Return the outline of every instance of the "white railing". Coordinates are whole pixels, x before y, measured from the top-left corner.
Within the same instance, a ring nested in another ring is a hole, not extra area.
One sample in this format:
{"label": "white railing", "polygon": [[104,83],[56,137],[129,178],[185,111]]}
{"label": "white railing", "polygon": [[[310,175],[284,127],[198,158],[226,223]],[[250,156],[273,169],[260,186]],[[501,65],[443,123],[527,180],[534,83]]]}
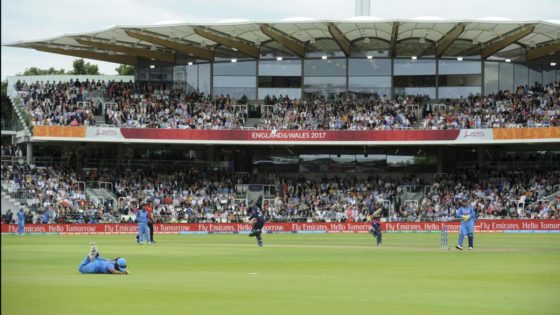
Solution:
{"label": "white railing", "polygon": [[433,104],[432,107],[433,107],[433,111],[446,111],[448,107],[446,104]]}
{"label": "white railing", "polygon": [[274,105],[261,105],[261,117],[265,116],[266,115],[271,114],[273,113]]}
{"label": "white railing", "polygon": [[425,195],[431,191],[432,190],[432,186],[428,185],[424,187],[424,195]]}
{"label": "white railing", "polygon": [[268,197],[275,197],[278,191],[278,189],[277,185],[263,185],[263,190],[265,198]]}
{"label": "white railing", "polygon": [[411,186],[409,185],[404,185],[400,186],[401,188],[401,192],[411,192]]}
{"label": "white railing", "polygon": [[405,199],[404,204],[405,207],[410,205],[412,207],[417,210],[419,209],[419,204],[418,200],[406,200]]}
{"label": "white railing", "polygon": [[246,195],[248,191],[248,184],[238,184],[236,185],[235,186],[235,194],[238,196],[243,195],[247,196]]}

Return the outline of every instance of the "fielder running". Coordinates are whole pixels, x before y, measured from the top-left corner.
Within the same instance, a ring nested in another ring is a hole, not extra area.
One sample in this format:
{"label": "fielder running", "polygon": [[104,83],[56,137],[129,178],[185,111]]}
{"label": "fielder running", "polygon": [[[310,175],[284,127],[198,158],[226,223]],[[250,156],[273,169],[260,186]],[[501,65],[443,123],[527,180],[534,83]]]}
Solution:
{"label": "fielder running", "polygon": [[464,197],[462,200],[462,206],[458,209],[456,217],[461,219],[460,231],[459,233],[458,244],[456,245],[456,249],[463,250],[463,242],[465,235],[468,237],[469,246],[469,250],[472,250],[474,246],[474,226],[476,218],[476,214],[472,206],[468,204],[468,198]]}

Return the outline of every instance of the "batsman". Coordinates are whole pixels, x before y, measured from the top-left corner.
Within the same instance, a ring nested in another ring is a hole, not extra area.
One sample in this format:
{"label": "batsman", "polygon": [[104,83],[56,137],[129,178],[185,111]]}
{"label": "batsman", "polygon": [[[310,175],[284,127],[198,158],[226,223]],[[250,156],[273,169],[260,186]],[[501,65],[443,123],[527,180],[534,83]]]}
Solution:
{"label": "batsman", "polygon": [[461,222],[459,234],[458,243],[455,247],[459,250],[463,250],[463,242],[465,235],[467,235],[469,244],[469,250],[472,250],[474,246],[474,227],[476,218],[476,214],[472,206],[468,202],[468,198],[464,197],[461,201],[462,205],[458,210],[456,216],[458,218],[460,218]]}
{"label": "batsman", "polygon": [[252,207],[250,208],[251,214],[249,218],[249,221],[253,222],[252,230],[249,235],[249,237],[256,237],[258,246],[261,247],[263,246],[262,234],[264,225],[265,223],[265,219],[264,215],[258,205],[262,205],[262,199],[263,198],[259,197],[258,201],[254,203]]}
{"label": "batsman", "polygon": [[376,239],[377,243],[377,247],[380,247],[382,243],[382,232],[380,218],[381,218],[382,208],[380,207],[376,210],[373,206],[369,212],[369,218],[371,222],[371,227],[369,231]]}

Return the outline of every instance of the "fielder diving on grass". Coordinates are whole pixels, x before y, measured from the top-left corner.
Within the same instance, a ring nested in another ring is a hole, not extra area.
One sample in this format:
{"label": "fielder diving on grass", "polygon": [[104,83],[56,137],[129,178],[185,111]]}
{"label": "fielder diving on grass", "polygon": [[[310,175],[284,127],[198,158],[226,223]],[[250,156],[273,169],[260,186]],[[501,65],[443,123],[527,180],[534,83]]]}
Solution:
{"label": "fielder diving on grass", "polygon": [[86,274],[120,274],[125,275],[130,273],[127,270],[127,263],[125,259],[120,257],[113,260],[104,259],[100,257],[97,247],[96,243],[90,243],[91,247],[90,252],[81,263],[78,268],[81,273]]}
{"label": "fielder diving on grass", "polygon": [[468,198],[464,197],[462,200],[462,205],[457,212],[456,217],[461,219],[461,222],[459,234],[458,243],[456,246],[456,249],[463,250],[463,242],[465,235],[467,235],[469,244],[469,250],[472,250],[474,247],[474,228],[476,217],[476,215],[472,206],[468,204]]}

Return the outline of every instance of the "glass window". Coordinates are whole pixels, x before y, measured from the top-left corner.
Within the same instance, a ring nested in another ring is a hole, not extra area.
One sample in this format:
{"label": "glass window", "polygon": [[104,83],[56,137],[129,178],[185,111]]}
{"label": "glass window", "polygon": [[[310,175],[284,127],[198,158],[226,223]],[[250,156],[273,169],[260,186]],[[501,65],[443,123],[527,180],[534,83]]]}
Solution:
{"label": "glass window", "polygon": [[435,86],[435,76],[429,76],[431,75],[423,76],[415,76],[409,75],[411,76],[394,76],[394,86],[397,87],[431,87]]}
{"label": "glass window", "polygon": [[149,73],[148,69],[139,69],[136,71],[136,75],[135,79],[138,81],[146,81],[148,79],[148,75]]}
{"label": "glass window", "polygon": [[525,65],[519,64],[515,64],[514,67],[514,86],[516,87],[521,86],[525,87],[528,83],[528,67]]}
{"label": "glass window", "polygon": [[440,75],[443,74],[481,74],[481,61],[468,61],[446,60],[439,60],[439,68],[438,70]]}
{"label": "glass window", "polygon": [[302,78],[299,76],[290,77],[286,76],[258,76],[258,87],[268,87],[297,88],[301,88]]}
{"label": "glass window", "polygon": [[542,66],[540,65],[530,65],[529,68],[529,84],[530,86],[534,86],[536,82],[540,84],[542,84]]}
{"label": "glass window", "polygon": [[299,172],[299,159],[297,156],[285,155],[274,155],[270,154],[261,154],[254,156],[253,161],[253,165],[257,167],[260,171],[271,172]]}
{"label": "glass window", "polygon": [[486,95],[497,93],[499,90],[499,62],[484,62],[484,90]]}
{"label": "glass window", "polygon": [[186,67],[182,65],[183,66],[177,66],[173,67],[173,78],[174,82],[178,82],[182,83],[182,82],[186,81]]}
{"label": "glass window", "polygon": [[547,85],[557,80],[556,77],[556,70],[552,69],[548,69],[543,71],[543,85]]}
{"label": "glass window", "polygon": [[311,88],[316,87],[327,88],[331,87],[336,88],[346,88],[346,77],[304,77],[304,88]]}
{"label": "glass window", "polygon": [[244,94],[249,100],[253,100],[256,99],[256,88],[238,87],[214,87],[214,95],[228,95],[233,98],[236,99],[240,99]]}
{"label": "glass window", "polygon": [[174,88],[180,89],[184,91],[187,91],[186,82],[186,66],[182,65],[181,66],[177,66],[173,67],[173,84]]}
{"label": "glass window", "polygon": [[280,61],[259,61],[259,76],[302,76],[301,60],[284,60]]}
{"label": "glass window", "polygon": [[357,167],[357,171],[369,171],[382,170],[386,169],[387,159],[386,155],[379,155],[375,154],[363,155],[358,154],[356,157]]}
{"label": "glass window", "polygon": [[430,97],[431,99],[435,99],[436,93],[436,88],[434,87],[397,87],[399,88],[394,88],[394,93],[395,97],[398,96],[420,95],[424,96],[426,95]]}
{"label": "glass window", "polygon": [[334,172],[344,172],[354,170],[356,166],[356,158],[355,154],[341,154],[339,155],[333,154],[330,155],[329,171]]}
{"label": "glass window", "polygon": [[328,168],[330,155],[328,154],[300,154],[299,157],[300,168],[299,169],[300,172],[327,172]]}
{"label": "glass window", "polygon": [[214,87],[249,87],[256,88],[256,76],[236,76],[238,77],[230,76],[214,76]]}
{"label": "glass window", "polygon": [[220,63],[214,63],[214,70],[213,74],[216,75],[244,76],[252,75],[256,75],[256,61],[245,61],[243,62],[238,62],[234,63],[230,62]]}
{"label": "glass window", "polygon": [[211,85],[211,75],[210,77],[211,64],[207,63],[209,64],[199,64],[198,67],[198,89],[200,93],[204,93],[207,95],[211,93],[210,91]]}
{"label": "glass window", "polygon": [[391,87],[391,76],[379,76],[365,77],[359,76],[361,77],[349,77],[349,81],[348,83],[349,87],[365,88],[374,87]]}
{"label": "glass window", "polygon": [[287,95],[290,99],[300,99],[301,97],[301,88],[259,88],[258,91],[258,99],[260,100],[264,100],[267,95],[279,97],[280,95],[285,96]]}
{"label": "glass window", "polygon": [[387,155],[387,171],[410,171],[427,172],[431,172],[435,171],[437,164],[437,159],[433,156],[413,156],[391,155]]}
{"label": "glass window", "polygon": [[394,75],[411,75],[436,74],[436,67],[435,60],[425,60],[419,59],[421,60],[401,59],[394,59]]}
{"label": "glass window", "polygon": [[384,75],[391,75],[391,59],[368,59],[365,58],[361,59],[349,59],[349,76],[361,76]]}
{"label": "glass window", "polygon": [[186,76],[187,86],[186,91],[187,93],[191,93],[198,90],[198,65],[192,65],[186,67]]}
{"label": "glass window", "polygon": [[324,60],[304,60],[304,72],[305,76],[346,76],[346,59],[330,59]]}
{"label": "glass window", "polygon": [[481,86],[481,75],[477,74],[458,74],[456,75],[440,75],[439,78],[439,83],[438,81],[439,86]]}
{"label": "glass window", "polygon": [[438,92],[438,97],[441,99],[448,99],[446,98],[455,99],[466,98],[470,95],[476,95],[481,93],[481,86],[467,86],[463,87],[457,86],[453,86],[451,87],[439,87]]}
{"label": "glass window", "polygon": [[391,97],[392,95],[391,91],[391,87],[348,87],[348,92],[356,95],[361,97],[366,96],[370,96],[374,94],[376,94],[379,96]]}
{"label": "glass window", "polygon": [[508,90],[512,91],[513,89],[513,64],[504,62],[501,62],[499,68],[499,90],[503,91]]}

